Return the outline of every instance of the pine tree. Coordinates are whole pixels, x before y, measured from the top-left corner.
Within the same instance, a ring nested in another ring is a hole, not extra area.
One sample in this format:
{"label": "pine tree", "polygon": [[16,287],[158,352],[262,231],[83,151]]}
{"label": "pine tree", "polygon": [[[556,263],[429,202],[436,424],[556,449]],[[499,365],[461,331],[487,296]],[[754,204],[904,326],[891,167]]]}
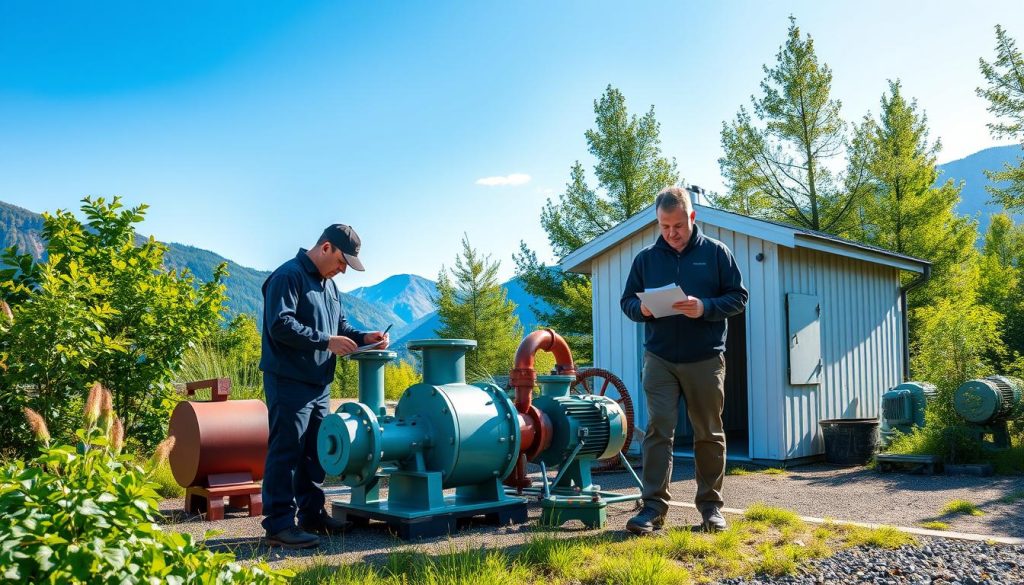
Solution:
{"label": "pine tree", "polygon": [[443,267],[438,278],[436,304],[441,325],[435,332],[441,337],[472,339],[477,341],[477,348],[466,355],[466,370],[469,380],[505,374],[511,369],[515,352],[523,336],[523,330],[515,314],[516,305],[507,299],[505,290],[498,284],[497,273],[500,265],[471,247],[468,237],[462,239],[462,253],[456,257],[455,266],[450,272]]}
{"label": "pine tree", "polygon": [[721,141],[725,155],[718,161],[729,192],[713,199],[717,206],[749,215],[831,233],[841,233],[850,225],[863,180],[860,171],[840,176],[830,170],[832,162],[843,155],[846,143],[846,124],[840,116],[841,102],[830,97],[832,74],[829,66],[819,63],[811,36],[802,36],[792,16],[787,41],[777,54],[777,65],[773,68],[763,66],[765,77],[760,86],[763,94],[759,99],[751,98],[753,114],[762,124],[756,126],[750,112],[742,105],[733,123],[723,123]]}
{"label": "pine tree", "polygon": [[[644,116],[629,115],[623,93],[609,85],[594,106],[596,127],[584,133],[589,151],[597,159],[593,170],[598,182],[596,188],[588,184],[583,165],[577,160],[570,170],[570,179],[557,203],[549,199],[541,214],[541,222],[556,256],[562,258],[652,204],[658,191],[679,181],[675,161],[664,158],[661,153],[660,126],[655,117],[653,105]],[[520,253],[515,255],[516,272],[527,292],[545,301],[552,309],[531,308],[540,322],[554,328],[567,339],[579,361],[587,361],[592,351],[591,283],[587,276],[562,273],[538,261],[536,255],[525,243],[521,243]]]}
{"label": "pine tree", "polygon": [[[991,63],[979,58],[981,72],[988,83],[987,88],[977,88],[975,93],[989,101],[988,111],[999,118],[1007,120],[987,125],[993,137],[1012,139],[1024,143],[1024,59],[1015,42],[1000,25],[996,25],[996,60]],[[1018,157],[1015,167],[1007,162],[1001,171],[986,171],[986,175],[992,182],[1005,182],[1005,186],[986,186],[994,201],[1010,209],[1024,210],[1024,158]]]}
{"label": "pine tree", "polygon": [[[963,263],[976,260],[974,245],[977,236],[975,221],[955,213],[962,187],[949,180],[937,187],[936,157],[941,148],[941,141],[929,142],[926,114],[918,112],[917,102],[904,99],[900,81],[890,81],[889,92],[881,97],[881,109],[878,120],[866,116],[862,124],[856,128],[851,166],[859,167],[866,176],[865,193],[860,205],[858,236],[862,241],[902,254],[929,260],[933,263],[932,278],[926,286],[911,293],[909,300],[911,308],[933,303],[936,297],[962,289]],[[915,275],[903,274],[904,283]]]}

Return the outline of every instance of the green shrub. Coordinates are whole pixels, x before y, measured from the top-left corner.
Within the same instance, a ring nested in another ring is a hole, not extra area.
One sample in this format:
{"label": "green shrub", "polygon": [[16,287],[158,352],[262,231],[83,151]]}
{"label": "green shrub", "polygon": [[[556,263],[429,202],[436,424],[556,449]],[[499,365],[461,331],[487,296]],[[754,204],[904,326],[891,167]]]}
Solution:
{"label": "green shrub", "polygon": [[121,454],[123,428],[109,407],[109,392],[103,401],[95,387],[86,406],[86,427],[75,432],[80,446],[49,446],[49,434],[40,416],[28,410],[37,437],[43,445],[42,454],[27,463],[15,460],[0,471],[0,514],[5,520],[0,526],[0,579],[13,582],[82,584],[154,582],[159,583],[284,583],[291,572],[273,571],[265,563],[245,568],[236,563],[231,553],[214,553],[188,535],[162,531],[156,522],[160,519],[155,485],[147,481],[145,470],[133,462],[131,456]]}
{"label": "green shrub", "polygon": [[200,285],[189,272],[170,270],[163,265],[166,246],[152,239],[138,241],[132,225],[142,220],[146,205],[124,210],[116,197],[113,201],[85,198],[82,207],[85,223],[66,210],[44,215],[43,236],[47,243],[45,261],[37,263],[9,248],[0,263],[12,267],[0,273],[0,298],[10,299],[14,315],[0,331],[0,350],[6,369],[0,379],[0,444],[25,454],[30,447],[21,418],[22,407],[31,407],[44,417],[58,442],[75,442],[74,420],[86,389],[96,381],[111,389],[116,409],[123,414],[127,440],[136,448],[151,451],[165,435],[168,415],[175,402],[171,379],[186,347],[215,330],[223,307],[225,264],[218,267],[210,281]]}

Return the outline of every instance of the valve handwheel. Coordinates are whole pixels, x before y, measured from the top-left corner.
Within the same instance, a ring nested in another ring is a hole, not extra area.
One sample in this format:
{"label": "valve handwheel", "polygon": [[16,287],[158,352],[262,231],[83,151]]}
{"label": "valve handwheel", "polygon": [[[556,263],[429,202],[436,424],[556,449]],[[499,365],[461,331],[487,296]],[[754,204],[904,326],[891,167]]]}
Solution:
{"label": "valve handwheel", "polygon": [[[621,450],[623,454],[627,453],[633,437],[634,429],[634,411],[632,399],[626,386],[619,377],[609,371],[602,368],[584,368],[577,371],[576,380],[570,389],[571,393],[606,396],[619,404],[625,413],[627,422],[626,433],[626,438]],[[619,457],[612,457],[598,461],[594,471],[606,471],[616,468],[620,463]]]}

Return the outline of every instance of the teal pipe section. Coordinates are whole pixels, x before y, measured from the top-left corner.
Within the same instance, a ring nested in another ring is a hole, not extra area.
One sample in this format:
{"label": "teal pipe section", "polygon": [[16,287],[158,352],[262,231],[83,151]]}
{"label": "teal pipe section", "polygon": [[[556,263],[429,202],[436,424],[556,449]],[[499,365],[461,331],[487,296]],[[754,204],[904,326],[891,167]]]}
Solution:
{"label": "teal pipe section", "polygon": [[561,375],[541,375],[536,377],[541,389],[540,391],[541,395],[554,398],[559,397],[567,397],[570,392],[570,387],[575,380],[575,376]]}
{"label": "teal pipe section", "polygon": [[349,358],[358,362],[358,401],[366,405],[377,417],[386,415],[385,406],[384,377],[385,366],[397,357],[397,353],[385,350],[372,350],[349,355]]}
{"label": "teal pipe section", "polygon": [[413,426],[395,421],[391,421],[382,425],[382,443],[381,448],[383,452],[382,461],[400,461],[406,459],[423,450],[426,437],[426,429],[421,426]]}
{"label": "teal pipe section", "polygon": [[409,342],[408,348],[413,351],[422,350],[423,382],[433,386],[442,386],[448,384],[464,384],[466,380],[465,375],[465,353],[477,346],[476,340],[461,339],[429,339]]}

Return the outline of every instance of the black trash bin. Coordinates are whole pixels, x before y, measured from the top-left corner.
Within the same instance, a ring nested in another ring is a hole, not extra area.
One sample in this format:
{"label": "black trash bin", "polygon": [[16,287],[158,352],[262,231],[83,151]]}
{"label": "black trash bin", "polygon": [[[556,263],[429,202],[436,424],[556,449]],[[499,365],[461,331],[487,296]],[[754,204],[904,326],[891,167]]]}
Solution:
{"label": "black trash bin", "polygon": [[879,420],[874,418],[858,418],[856,419],[827,419],[819,422],[823,434],[826,462],[839,465],[862,465],[869,462],[879,446]]}

